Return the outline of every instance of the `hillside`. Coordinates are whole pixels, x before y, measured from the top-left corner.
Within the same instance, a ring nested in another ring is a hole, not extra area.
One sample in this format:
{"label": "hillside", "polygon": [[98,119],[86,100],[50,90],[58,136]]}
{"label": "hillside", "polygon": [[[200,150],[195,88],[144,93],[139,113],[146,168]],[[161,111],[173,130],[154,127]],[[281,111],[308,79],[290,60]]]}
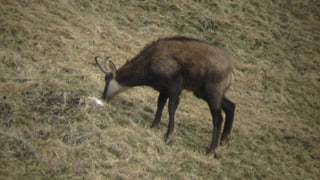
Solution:
{"label": "hillside", "polygon": [[[252,0],[244,2],[240,0],[222,1],[177,0],[168,2],[153,0],[148,1],[120,0],[99,1],[79,0],[0,0],[0,179],[164,179],[268,179],[318,179],[320,175],[320,33],[320,2],[309,0],[305,1],[299,0],[268,1]],[[159,129],[149,129],[156,109],[157,92],[147,87],[139,87],[131,89],[118,96],[110,102],[104,102],[104,107],[99,107],[92,103],[92,97],[100,98],[104,85],[104,76],[94,64],[94,56],[111,56],[118,67],[134,56],[147,44],[156,39],[174,35],[184,35],[210,41],[218,41],[230,50],[235,58],[235,81],[227,95],[237,106],[231,141],[226,145],[218,148],[219,160],[204,153],[210,142],[212,129],[211,117],[206,103],[196,98],[190,92],[183,92],[176,116],[175,136],[172,144],[166,145],[162,139],[167,127],[168,116],[165,110]]]}

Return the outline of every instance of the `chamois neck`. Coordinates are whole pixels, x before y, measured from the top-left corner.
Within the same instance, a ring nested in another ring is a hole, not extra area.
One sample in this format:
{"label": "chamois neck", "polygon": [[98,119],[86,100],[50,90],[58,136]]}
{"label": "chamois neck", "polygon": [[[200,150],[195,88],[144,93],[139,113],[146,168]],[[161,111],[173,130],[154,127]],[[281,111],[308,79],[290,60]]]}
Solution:
{"label": "chamois neck", "polygon": [[116,76],[116,80],[117,80],[119,84],[130,87],[137,86],[147,85],[148,81],[148,74],[147,69],[143,62],[143,61],[138,64],[134,62],[130,62],[121,67],[117,72]]}

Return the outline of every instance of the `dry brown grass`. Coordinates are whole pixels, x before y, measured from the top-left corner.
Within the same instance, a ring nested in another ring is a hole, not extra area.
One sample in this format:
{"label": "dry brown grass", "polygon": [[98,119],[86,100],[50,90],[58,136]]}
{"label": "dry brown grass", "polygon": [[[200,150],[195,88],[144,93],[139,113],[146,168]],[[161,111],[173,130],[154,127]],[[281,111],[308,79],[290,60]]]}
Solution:
{"label": "dry brown grass", "polygon": [[[1,0],[0,9],[0,179],[84,179],[152,179],[214,179],[316,179],[320,177],[320,119],[320,58],[320,21],[319,2],[310,0],[285,1],[259,0],[209,1],[179,0],[168,2],[152,0],[148,1],[104,1],[72,0],[68,1],[30,0]],[[100,108],[91,105],[89,97],[99,97],[103,88],[103,77],[93,62],[94,55],[111,55],[118,66],[133,56],[149,42],[158,38],[176,34],[187,35],[211,41],[219,41],[232,51],[237,60],[236,65],[236,80],[228,95],[237,103],[237,109],[232,141],[227,145],[219,148],[220,160],[204,154],[204,149],[209,145],[212,127],[209,112],[205,103],[195,98],[189,93],[184,93],[176,116],[176,130],[174,144],[167,146],[163,141],[168,117],[165,112],[160,128],[155,130],[149,129],[156,107],[156,94],[153,90],[143,87],[135,88],[120,95],[113,101]]]}

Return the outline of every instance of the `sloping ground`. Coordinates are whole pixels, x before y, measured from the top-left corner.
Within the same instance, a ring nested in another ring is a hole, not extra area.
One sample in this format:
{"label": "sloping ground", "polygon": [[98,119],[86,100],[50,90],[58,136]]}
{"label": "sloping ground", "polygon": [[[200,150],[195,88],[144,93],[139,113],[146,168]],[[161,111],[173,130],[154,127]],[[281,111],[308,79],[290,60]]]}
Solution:
{"label": "sloping ground", "polygon": [[[0,179],[35,179],[46,178],[69,179],[91,178],[145,179],[166,177],[181,179],[244,178],[257,179],[316,179],[320,177],[320,110],[320,3],[316,1],[266,1],[252,0],[246,3],[240,0],[230,1],[219,0],[206,2],[189,0],[166,2],[153,0],[149,1],[97,1],[93,2],[85,0],[51,1],[44,0],[36,1],[1,0],[0,7],[0,169]],[[103,107],[97,107],[90,97],[100,97],[104,85],[103,76],[94,63],[94,56],[112,56],[118,67],[137,53],[148,43],[158,38],[177,34],[191,36],[210,41],[218,41],[226,46],[237,60],[235,73],[236,79],[228,95],[238,106],[231,141],[225,146],[218,148],[220,158],[216,159],[204,153],[211,140],[212,125],[208,109],[204,102],[193,97],[191,93],[184,92],[176,116],[176,127],[174,143],[168,146],[163,141],[168,116],[165,112],[160,128],[155,130],[148,129],[155,112],[157,94],[151,89],[144,87],[135,88],[120,95],[111,102],[105,102]]]}

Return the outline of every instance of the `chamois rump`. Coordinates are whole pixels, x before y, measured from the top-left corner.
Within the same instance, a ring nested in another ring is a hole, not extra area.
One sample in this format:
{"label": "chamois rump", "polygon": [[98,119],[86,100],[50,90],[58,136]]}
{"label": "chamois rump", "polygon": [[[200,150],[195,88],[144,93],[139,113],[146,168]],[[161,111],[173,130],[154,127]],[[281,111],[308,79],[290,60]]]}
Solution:
{"label": "chamois rump", "polygon": [[169,122],[167,131],[164,137],[166,143],[170,143],[170,137],[174,130],[174,121],[175,113],[179,103],[179,96],[184,88],[185,89],[193,92],[195,96],[206,101],[209,107],[212,117],[213,125],[212,141],[206,153],[212,153],[216,156],[216,147],[218,146],[223,118],[221,113],[221,109],[226,113],[225,122],[220,144],[228,143],[234,118],[235,104],[225,97],[225,93],[230,87],[233,77],[233,59],[227,50],[223,48],[207,42],[187,37],[176,36],[156,40],[147,46],[136,56],[125,64],[118,70],[108,56],[101,65],[101,58],[97,56],[95,59],[97,65],[105,74],[105,86],[103,94],[103,99],[110,99],[119,93],[131,87],[138,86],[147,86],[151,87],[159,92],[157,108],[151,128],[156,127],[160,122],[162,112],[168,98],[169,100],[168,106],[169,118]]}

